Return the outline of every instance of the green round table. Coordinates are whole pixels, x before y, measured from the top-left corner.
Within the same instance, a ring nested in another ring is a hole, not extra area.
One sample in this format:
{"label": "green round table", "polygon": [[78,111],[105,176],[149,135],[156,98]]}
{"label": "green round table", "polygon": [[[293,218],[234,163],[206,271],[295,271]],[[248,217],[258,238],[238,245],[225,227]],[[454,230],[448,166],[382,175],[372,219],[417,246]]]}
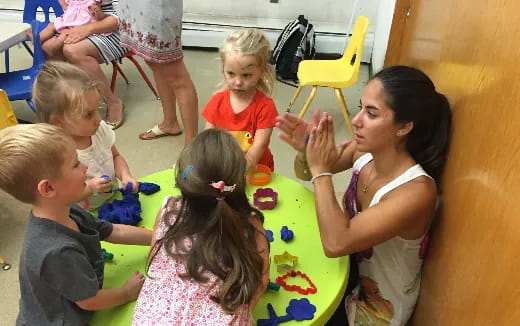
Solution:
{"label": "green round table", "polygon": [[[348,256],[339,258],[327,258],[324,254],[321,244],[315,211],[314,196],[310,190],[298,183],[284,176],[273,174],[271,182],[263,187],[273,188],[278,194],[278,203],[275,209],[262,211],[265,217],[264,228],[272,231],[275,239],[270,245],[270,278],[274,283],[279,274],[273,257],[286,251],[299,258],[295,269],[306,274],[318,288],[315,294],[304,295],[291,291],[287,291],[282,288],[278,291],[267,290],[253,311],[254,320],[268,318],[267,303],[272,304],[278,316],[286,315],[285,309],[291,299],[307,298],[317,309],[312,321],[290,321],[280,325],[323,325],[332,315],[340,303],[346,287],[349,265]],[[114,260],[105,264],[104,289],[120,287],[136,269],[144,273],[149,247],[139,246],[118,245],[102,242],[102,247],[114,255]],[[158,183],[162,190],[150,196],[140,194],[143,221],[139,224],[151,228],[154,224],[157,212],[161,205],[165,196],[172,195],[179,195],[180,191],[174,187],[174,172],[170,169],[144,177],[139,181]],[[135,301],[121,306],[96,312],[90,325],[105,326],[131,325]],[[294,238],[289,243],[281,240],[280,229],[285,225],[294,232]],[[285,282],[306,288],[308,283],[299,278],[288,277]],[[247,196],[253,203],[253,194],[258,187],[248,185]]]}

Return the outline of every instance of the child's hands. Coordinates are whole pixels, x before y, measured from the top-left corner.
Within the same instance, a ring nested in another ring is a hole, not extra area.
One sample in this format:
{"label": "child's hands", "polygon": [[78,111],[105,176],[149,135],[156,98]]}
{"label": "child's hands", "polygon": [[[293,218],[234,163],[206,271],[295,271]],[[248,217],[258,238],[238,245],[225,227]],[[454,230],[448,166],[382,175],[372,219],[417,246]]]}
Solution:
{"label": "child's hands", "polygon": [[98,177],[94,177],[94,178],[87,180],[87,184],[94,194],[95,193],[106,193],[111,191],[112,189],[112,185],[110,180],[106,178]]}
{"label": "child's hands", "polygon": [[126,176],[128,177],[123,177],[121,181],[122,183],[123,189],[126,189],[127,184],[131,183],[132,185],[132,193],[136,193],[138,190],[139,183],[136,179],[131,176]]}
{"label": "child's hands", "polygon": [[101,7],[98,3],[94,3],[88,6],[88,8],[90,13],[94,16],[95,16],[97,11],[101,11]]}
{"label": "child's hands", "polygon": [[122,288],[125,292],[129,301],[131,301],[136,300],[143,285],[144,284],[145,276],[138,271],[135,271],[133,275],[128,279],[122,287]]}

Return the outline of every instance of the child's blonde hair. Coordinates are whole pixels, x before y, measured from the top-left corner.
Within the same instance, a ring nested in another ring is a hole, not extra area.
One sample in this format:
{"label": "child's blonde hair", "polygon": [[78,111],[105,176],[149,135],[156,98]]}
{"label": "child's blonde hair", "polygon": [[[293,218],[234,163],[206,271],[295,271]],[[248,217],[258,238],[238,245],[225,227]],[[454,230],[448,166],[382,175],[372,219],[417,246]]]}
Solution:
{"label": "child's blonde hair", "polygon": [[260,67],[264,72],[258,83],[257,87],[265,93],[267,94],[271,94],[275,78],[275,74],[274,67],[269,63],[270,49],[270,45],[265,35],[261,30],[248,28],[250,29],[240,29],[229,33],[224,40],[219,50],[221,61],[221,69],[223,73],[224,62],[226,54],[233,52],[243,55],[251,55],[255,57]]}
{"label": "child's blonde hair", "polygon": [[19,200],[26,203],[34,203],[36,199],[37,188],[38,184],[41,180],[54,178],[59,176],[65,159],[64,154],[68,148],[74,148],[73,141],[61,128],[43,123],[37,124],[11,126],[0,131],[0,184],[0,188]]}
{"label": "child's blonde hair", "polygon": [[56,116],[62,117],[66,114],[81,114],[86,106],[85,93],[92,90],[99,92],[99,85],[96,81],[92,80],[86,72],[71,64],[59,61],[49,61],[44,64],[35,81],[33,88],[33,100],[35,104],[37,116],[40,122],[51,123],[51,117]]}

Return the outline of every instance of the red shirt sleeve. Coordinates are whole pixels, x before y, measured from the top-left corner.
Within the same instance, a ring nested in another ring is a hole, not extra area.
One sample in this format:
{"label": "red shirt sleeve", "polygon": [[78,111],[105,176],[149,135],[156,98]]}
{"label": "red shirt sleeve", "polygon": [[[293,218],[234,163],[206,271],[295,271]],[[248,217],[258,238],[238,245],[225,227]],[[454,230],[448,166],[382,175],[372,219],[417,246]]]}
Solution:
{"label": "red shirt sleeve", "polygon": [[216,92],[210,99],[204,108],[201,114],[206,120],[214,125],[215,125],[217,120],[218,114],[218,108],[222,99],[222,92]]}
{"label": "red shirt sleeve", "polygon": [[264,129],[271,128],[275,127],[276,122],[276,118],[278,114],[276,107],[273,100],[269,97],[265,96],[262,102],[257,118],[257,129]]}

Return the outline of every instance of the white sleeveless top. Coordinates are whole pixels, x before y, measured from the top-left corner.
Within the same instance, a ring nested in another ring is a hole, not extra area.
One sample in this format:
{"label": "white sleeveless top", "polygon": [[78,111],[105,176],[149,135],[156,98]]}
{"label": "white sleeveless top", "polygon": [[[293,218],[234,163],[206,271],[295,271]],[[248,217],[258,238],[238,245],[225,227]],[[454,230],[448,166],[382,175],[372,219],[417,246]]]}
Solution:
{"label": "white sleeveless top", "polygon": [[[348,296],[345,303],[350,326],[386,325],[395,326],[404,326],[410,317],[416,304],[419,292],[423,259],[423,253],[421,249],[427,240],[426,234],[415,240],[407,240],[397,236],[367,250],[355,254],[359,267],[360,284],[354,290],[352,295]],[[430,177],[418,163],[378,190],[370,203],[369,207],[377,205],[382,197],[390,191],[409,181],[421,176]],[[354,162],[353,169],[356,178],[362,168],[374,158],[369,153],[362,156]]]}

